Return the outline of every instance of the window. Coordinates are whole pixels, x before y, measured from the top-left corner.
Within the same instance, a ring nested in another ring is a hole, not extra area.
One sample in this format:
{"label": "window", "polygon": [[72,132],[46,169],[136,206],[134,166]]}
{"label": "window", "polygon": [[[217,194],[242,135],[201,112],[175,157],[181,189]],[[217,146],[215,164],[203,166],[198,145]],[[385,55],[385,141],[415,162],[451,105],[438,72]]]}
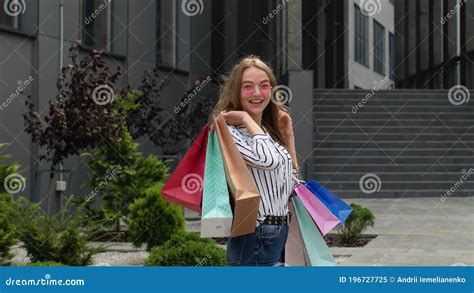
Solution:
{"label": "window", "polygon": [[112,49],[111,43],[112,25],[112,0],[83,0],[83,14],[82,21],[83,19],[82,37],[84,45],[95,48],[104,49],[110,52]]}
{"label": "window", "polygon": [[157,63],[170,66],[176,66],[176,33],[177,29],[176,24],[176,0],[166,0],[164,1],[157,1],[157,23],[156,25],[157,29],[156,56]]}
{"label": "window", "polygon": [[374,71],[383,75],[385,75],[385,29],[380,23],[375,20],[374,21]]}
{"label": "window", "polygon": [[391,80],[395,80],[395,36],[393,33],[389,33],[389,76]]}
{"label": "window", "polygon": [[359,7],[355,4],[355,61],[361,64],[368,66],[368,60],[367,56],[368,48],[368,17],[362,13]]}

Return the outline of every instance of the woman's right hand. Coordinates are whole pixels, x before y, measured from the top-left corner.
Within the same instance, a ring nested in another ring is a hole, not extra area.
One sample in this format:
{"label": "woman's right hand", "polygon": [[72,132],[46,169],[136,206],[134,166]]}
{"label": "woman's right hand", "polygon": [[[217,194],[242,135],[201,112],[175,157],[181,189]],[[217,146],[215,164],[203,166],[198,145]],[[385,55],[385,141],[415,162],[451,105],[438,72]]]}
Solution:
{"label": "woman's right hand", "polygon": [[227,126],[228,125],[242,125],[246,127],[248,131],[251,136],[258,134],[264,134],[264,131],[262,129],[246,111],[225,111],[221,113],[226,121]]}
{"label": "woman's right hand", "polygon": [[222,114],[228,125],[247,125],[248,121],[250,120],[247,119],[251,119],[250,115],[246,112],[244,111],[223,111]]}

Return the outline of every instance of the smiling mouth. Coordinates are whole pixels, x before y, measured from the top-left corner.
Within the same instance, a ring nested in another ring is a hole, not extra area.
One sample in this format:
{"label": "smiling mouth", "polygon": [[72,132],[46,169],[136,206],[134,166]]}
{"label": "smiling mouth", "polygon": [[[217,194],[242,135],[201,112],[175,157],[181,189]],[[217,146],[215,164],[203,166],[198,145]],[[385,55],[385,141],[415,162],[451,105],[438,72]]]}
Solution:
{"label": "smiling mouth", "polygon": [[262,104],[264,100],[262,99],[258,99],[254,100],[250,100],[249,103],[257,105],[260,104]]}

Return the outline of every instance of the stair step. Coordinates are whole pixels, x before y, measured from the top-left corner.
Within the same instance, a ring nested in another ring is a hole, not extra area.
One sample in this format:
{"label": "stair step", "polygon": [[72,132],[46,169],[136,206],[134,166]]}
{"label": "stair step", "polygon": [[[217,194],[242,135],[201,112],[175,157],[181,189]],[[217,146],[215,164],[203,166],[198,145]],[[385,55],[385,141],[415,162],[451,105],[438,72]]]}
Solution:
{"label": "stair step", "polygon": [[[333,173],[321,172],[315,172],[314,176],[321,180],[327,182],[329,181],[334,183],[339,182],[357,182],[367,174],[371,173],[375,174],[384,182],[399,182],[426,183],[436,182],[441,183],[441,182],[454,184],[456,182],[461,179],[462,176],[468,176],[460,172],[453,173],[443,172],[339,172],[341,171]],[[472,175],[466,180],[469,181],[474,182],[474,176]]]}
{"label": "stair step", "polygon": [[[351,164],[353,163],[343,164],[344,165],[331,163],[332,164],[314,164],[313,168],[315,172],[325,172],[329,173],[348,172],[377,173],[387,171],[393,171],[394,165],[375,163]],[[447,172],[459,174],[463,169],[467,170],[470,168],[474,168],[474,164],[465,163],[457,164],[440,164],[439,162],[435,164],[426,163],[420,164],[403,164],[395,166],[398,172]]]}
{"label": "stair step", "polygon": [[431,141],[436,142],[440,141],[445,142],[455,142],[459,140],[466,142],[470,142],[474,141],[474,127],[470,131],[463,134],[454,134],[418,133],[402,133],[380,133],[369,135],[365,133],[361,132],[347,133],[332,133],[324,135],[320,133],[316,136],[316,141],[325,141],[323,140],[332,141],[338,140],[343,141],[353,141],[361,139],[359,138],[364,138],[368,140],[379,141],[406,141],[410,142],[415,141],[419,142],[422,141]]}
{"label": "stair step", "polygon": [[387,134],[410,134],[414,133],[416,134],[420,133],[427,134],[437,134],[441,135],[446,134],[454,134],[474,133],[474,127],[462,126],[454,126],[450,127],[442,126],[430,126],[426,127],[420,126],[412,126],[408,127],[398,126],[380,126],[346,126],[342,127],[328,126],[317,126],[317,135],[325,135],[333,133],[345,134],[346,133],[356,133],[367,134],[372,135],[376,133]]}
{"label": "stair step", "polygon": [[406,90],[399,89],[393,90],[384,90],[374,91],[374,92],[370,89],[353,90],[341,89],[340,90],[334,89],[329,90],[314,90],[313,94],[315,98],[332,97],[339,97],[337,98],[346,97],[364,97],[370,94],[374,97],[382,97],[385,99],[391,99],[395,98],[408,100],[414,98],[437,97],[447,97],[450,90],[425,90],[417,89],[416,91],[408,89]]}
{"label": "stair step", "polygon": [[395,165],[427,163],[436,164],[434,163],[447,164],[458,164],[465,163],[474,165],[474,157],[462,156],[458,156],[454,157],[450,156],[428,156],[421,157],[411,156],[361,156],[326,156],[322,157],[318,156],[314,156],[314,164],[331,164],[329,163],[338,164],[355,164],[372,163],[376,162],[380,164]]}
{"label": "stair step", "polygon": [[412,99],[408,100],[400,99],[399,100],[393,99],[383,99],[375,98],[366,103],[362,107],[358,104],[362,102],[362,98],[358,97],[354,98],[340,98],[328,97],[324,99],[318,99],[314,100],[314,110],[325,109],[327,107],[342,106],[345,111],[348,107],[348,111],[353,111],[352,107],[359,106],[359,110],[364,109],[369,109],[372,107],[391,107],[390,110],[399,110],[401,106],[403,106],[402,110],[407,107],[439,107],[457,109],[470,108],[474,107],[474,103],[470,102],[457,106],[452,105],[446,95],[445,97],[436,99]]}
{"label": "stair step", "polygon": [[356,121],[363,119],[386,120],[398,119],[399,120],[411,119],[418,120],[426,120],[431,121],[437,119],[444,121],[453,119],[461,119],[470,121],[474,126],[474,113],[465,111],[457,113],[445,112],[439,112],[435,113],[429,112],[397,113],[397,114],[385,112],[369,113],[361,113],[353,114],[349,112],[318,112],[320,111],[314,113],[314,117],[317,119],[348,119]]}
{"label": "stair step", "polygon": [[467,148],[474,149],[474,142],[461,142],[463,141],[455,142],[449,142],[427,141],[417,141],[413,142],[409,141],[379,141],[375,142],[368,140],[348,141],[334,140],[330,140],[322,141],[314,140],[314,150],[320,147],[325,148],[342,148],[351,149],[374,148],[379,148],[383,149],[388,148],[398,148],[403,149],[408,148],[412,149],[419,148]]}
{"label": "stair step", "polygon": [[472,110],[474,110],[474,103],[471,105],[465,105],[456,108],[451,105],[434,106],[432,105],[428,106],[426,105],[406,105],[402,107],[398,105],[385,105],[377,103],[373,105],[367,105],[361,108],[355,108],[355,105],[350,104],[336,105],[317,105],[315,109],[316,113],[322,112],[327,113],[332,113],[341,112],[349,114],[352,117],[356,117],[360,113],[380,113],[378,112],[387,113],[391,113],[395,115],[397,113],[468,113],[472,113]]}
{"label": "stair step", "polygon": [[[414,197],[441,196],[453,187],[460,179],[464,171],[474,167],[474,102],[456,106],[449,102],[447,90],[384,90],[380,91],[362,90],[315,90],[313,105],[313,149],[314,157],[313,162],[314,178],[343,198],[360,197]],[[381,189],[373,194],[365,194],[361,191],[360,180],[366,173],[375,173],[381,180]],[[471,196],[474,189],[474,175],[457,186],[453,196]]]}
{"label": "stair step", "polygon": [[461,190],[473,192],[474,188],[474,182],[464,182],[457,188],[453,187],[458,181],[451,182],[423,181],[424,182],[388,181],[381,179],[374,187],[370,187],[370,185],[364,186],[359,180],[351,181],[336,181],[332,179],[318,178],[314,179],[327,188],[332,191],[341,190],[358,192],[363,193],[364,189],[376,190],[380,186],[380,191],[402,191],[425,190],[435,191],[440,195],[452,190]]}
{"label": "stair step", "polygon": [[[357,155],[358,157],[375,156],[373,157],[386,156],[397,156],[401,155],[405,157],[409,157],[412,156],[416,157],[431,156],[435,156],[439,157],[447,154],[447,150],[444,148],[409,148],[405,149],[401,148],[387,148],[383,149],[377,148],[350,149],[344,148],[317,148],[315,151],[316,156],[322,157],[344,155],[350,155],[348,156]],[[474,157],[474,149],[464,148],[451,148],[449,151],[449,156],[454,157],[452,156]]]}
{"label": "stair step", "polygon": [[348,190],[335,188],[329,189],[337,196],[343,199],[360,198],[385,198],[418,197],[435,197],[440,199],[440,203],[442,197],[448,197],[444,200],[449,200],[449,197],[463,197],[474,196],[474,193],[464,190],[457,190],[450,195],[451,196],[446,196],[446,190],[434,190],[430,189],[416,190],[382,190],[369,194],[364,193],[359,190]]}
{"label": "stair step", "polygon": [[447,119],[443,120],[435,119],[436,120],[430,119],[429,120],[423,119],[377,119],[374,118],[354,119],[345,118],[343,119],[314,117],[315,124],[317,127],[322,126],[345,127],[343,126],[370,126],[379,125],[379,127],[386,126],[397,126],[412,127],[417,126],[430,127],[434,126],[443,127],[449,127],[453,126],[464,127],[474,127],[474,121],[471,119],[468,120],[464,119]]}

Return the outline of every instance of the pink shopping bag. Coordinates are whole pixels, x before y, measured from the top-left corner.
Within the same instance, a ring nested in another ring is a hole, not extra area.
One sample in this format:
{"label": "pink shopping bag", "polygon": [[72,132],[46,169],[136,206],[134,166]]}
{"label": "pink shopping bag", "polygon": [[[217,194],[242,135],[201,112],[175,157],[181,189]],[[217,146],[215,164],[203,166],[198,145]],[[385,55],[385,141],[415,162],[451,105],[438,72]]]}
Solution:
{"label": "pink shopping bag", "polygon": [[336,226],[340,223],[340,220],[316,197],[314,195],[304,184],[298,184],[295,188],[296,193],[311,216],[319,229],[322,235],[325,235],[329,232]]}

